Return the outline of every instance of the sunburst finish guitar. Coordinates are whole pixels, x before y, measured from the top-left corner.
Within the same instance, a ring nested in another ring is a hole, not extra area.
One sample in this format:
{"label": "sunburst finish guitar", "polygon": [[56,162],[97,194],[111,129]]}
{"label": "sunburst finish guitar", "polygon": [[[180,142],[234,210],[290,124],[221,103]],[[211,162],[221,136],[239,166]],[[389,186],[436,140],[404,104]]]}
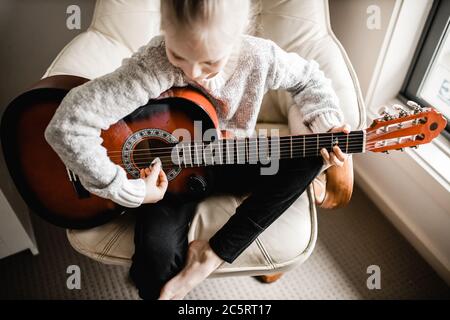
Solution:
{"label": "sunburst finish guitar", "polygon": [[[440,134],[447,124],[445,118],[433,108],[424,108],[414,105],[411,111],[400,110],[396,115],[386,113],[365,130],[352,131],[348,134],[340,133],[324,133],[275,137],[262,136],[241,138],[228,136],[218,128],[218,120],[213,103],[202,93],[191,88],[173,88],[156,99],[141,107],[102,133],[103,143],[111,160],[125,169],[129,178],[138,178],[140,169],[148,166],[155,157],[160,157],[169,180],[168,192],[189,194],[203,191],[207,188],[209,169],[217,166],[247,164],[263,164],[270,160],[318,156],[321,148],[331,149],[336,144],[346,153],[383,152],[415,146],[429,142]],[[80,182],[76,174],[66,167],[44,138],[44,132],[67,90],[52,90],[37,89],[19,97],[9,105],[3,116],[1,126],[1,136],[4,155],[10,173],[21,195],[31,209],[45,219],[59,226],[73,228],[88,228],[105,223],[122,212],[124,208],[109,200],[101,198],[89,193]],[[39,103],[34,102],[33,96],[39,90]],[[182,140],[177,132],[181,129],[184,135]],[[209,132],[215,133],[205,140]]]}

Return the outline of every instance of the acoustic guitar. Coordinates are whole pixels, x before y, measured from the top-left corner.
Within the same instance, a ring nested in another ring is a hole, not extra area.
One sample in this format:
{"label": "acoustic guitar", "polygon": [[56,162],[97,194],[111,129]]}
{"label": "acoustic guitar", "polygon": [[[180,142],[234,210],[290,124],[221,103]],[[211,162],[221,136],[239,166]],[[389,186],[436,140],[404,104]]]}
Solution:
{"label": "acoustic guitar", "polygon": [[[415,104],[410,111],[400,110],[395,114],[384,113],[382,117],[374,121],[368,129],[352,131],[348,134],[340,133],[326,133],[280,136],[233,137],[220,130],[214,102],[201,92],[189,87],[171,89],[158,98],[150,101],[101,133],[103,144],[111,161],[125,168],[129,178],[139,178],[139,170],[148,166],[155,157],[160,158],[169,181],[168,192],[188,195],[204,192],[208,187],[208,176],[214,166],[250,164],[258,164],[268,169],[273,162],[282,159],[319,156],[321,147],[329,150],[337,144],[345,153],[386,152],[427,143],[439,135],[446,125],[446,119],[434,108],[422,108]],[[32,94],[20,96],[8,106],[3,116],[1,126],[1,138],[6,164],[19,192],[31,210],[49,222],[65,228],[90,228],[107,222],[123,212],[125,208],[109,200],[90,194],[82,185],[76,173],[68,169],[44,138],[44,132],[67,90],[41,91],[39,102],[33,103]]]}

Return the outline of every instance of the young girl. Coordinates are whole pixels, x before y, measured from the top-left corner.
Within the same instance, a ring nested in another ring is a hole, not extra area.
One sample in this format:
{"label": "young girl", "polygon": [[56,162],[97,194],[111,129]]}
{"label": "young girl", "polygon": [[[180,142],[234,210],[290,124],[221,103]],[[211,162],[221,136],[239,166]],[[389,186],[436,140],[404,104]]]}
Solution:
{"label": "young girl", "polygon": [[187,233],[198,201],[188,201],[165,193],[168,181],[157,158],[149,167],[141,170],[141,179],[128,179],[124,169],[110,161],[100,139],[100,132],[173,86],[190,85],[201,88],[221,103],[217,110],[220,128],[251,135],[254,130],[263,96],[270,89],[285,89],[290,92],[303,117],[302,121],[314,132],[341,131],[348,133],[350,128],[343,124],[343,116],[333,89],[314,61],[308,62],[296,54],[283,51],[274,42],[245,34],[250,20],[250,0],[163,0],[161,6],[163,36],[155,37],[129,58],[125,59],[117,70],[79,86],[70,91],[60,105],[45,132],[46,139],[68,167],[78,175],[83,186],[92,193],[127,207],[136,214],[135,249],[130,274],[143,299],[181,299],[195,286],[207,277],[224,262],[232,263],[243,250],[299,197],[325,164],[342,166],[346,157],[337,146],[330,155],[325,149],[321,151],[323,158],[311,158],[280,163],[279,174],[264,177],[256,170],[242,168],[223,173],[224,181],[219,189],[234,191],[235,187],[244,185],[250,193],[226,224],[208,241],[197,240],[187,244]]}

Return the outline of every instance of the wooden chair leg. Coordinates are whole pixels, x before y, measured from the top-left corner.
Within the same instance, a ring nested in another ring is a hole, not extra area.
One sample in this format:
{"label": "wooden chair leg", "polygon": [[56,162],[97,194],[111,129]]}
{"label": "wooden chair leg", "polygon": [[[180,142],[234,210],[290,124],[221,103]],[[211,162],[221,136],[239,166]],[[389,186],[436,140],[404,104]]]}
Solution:
{"label": "wooden chair leg", "polygon": [[257,276],[257,278],[260,282],[267,283],[272,283],[280,279],[283,274],[284,273],[278,273],[274,274],[268,275]]}

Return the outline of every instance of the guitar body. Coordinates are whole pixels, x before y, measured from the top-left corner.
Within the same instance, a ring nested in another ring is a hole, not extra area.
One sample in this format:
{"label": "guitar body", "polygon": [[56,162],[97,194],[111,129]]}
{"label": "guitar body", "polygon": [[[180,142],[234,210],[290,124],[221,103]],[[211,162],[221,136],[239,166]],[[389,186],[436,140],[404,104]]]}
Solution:
{"label": "guitar body", "polygon": [[[75,175],[69,171],[44,138],[44,132],[60,103],[67,91],[55,89],[36,89],[21,95],[9,105],[2,118],[1,135],[3,150],[9,171],[21,195],[31,209],[46,220],[61,227],[76,228],[89,228],[105,223],[121,213],[125,209],[111,201],[91,194],[85,190]],[[177,128],[184,128],[194,137],[194,121],[201,121],[203,130],[217,127],[218,122],[212,103],[198,92],[187,88],[173,88],[158,99],[149,102],[112,126],[107,131],[102,131],[103,145],[107,150],[111,160],[120,165],[130,160],[127,172],[129,178],[135,178],[138,169],[148,166],[154,157],[159,156],[163,161],[163,168],[169,179],[168,193],[189,194],[201,182],[206,180],[206,167],[191,167],[183,168],[179,166],[167,165],[167,152],[164,148],[175,138],[169,135]],[[139,155],[134,156],[135,150],[155,148],[154,154],[143,157]]]}

